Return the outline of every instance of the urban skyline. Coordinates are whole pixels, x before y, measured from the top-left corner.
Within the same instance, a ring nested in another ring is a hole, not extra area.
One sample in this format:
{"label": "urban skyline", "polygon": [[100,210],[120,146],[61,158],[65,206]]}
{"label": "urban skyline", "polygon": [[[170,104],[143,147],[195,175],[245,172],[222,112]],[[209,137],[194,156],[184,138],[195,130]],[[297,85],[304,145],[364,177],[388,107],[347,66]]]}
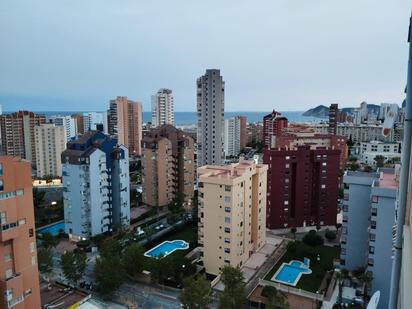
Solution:
{"label": "urban skyline", "polygon": [[[268,110],[276,100],[279,110],[303,110],[308,106],[338,102],[344,105],[351,105],[364,100],[371,102],[399,102],[403,100],[404,81],[406,73],[406,22],[410,4],[406,0],[393,3],[352,2],[338,3],[318,1],[308,10],[308,4],[302,1],[286,4],[266,0],[259,6],[229,1],[216,12],[209,5],[192,3],[184,6],[163,2],[161,13],[156,10],[157,4],[127,2],[115,5],[95,2],[58,4],[48,1],[35,5],[27,1],[10,3],[6,1],[0,5],[0,28],[9,30],[0,32],[0,39],[7,48],[0,51],[0,85],[0,101],[7,111],[15,106],[22,109],[38,106],[38,110],[49,110],[51,106],[60,105],[62,110],[79,109],[87,104],[90,110],[99,110],[109,99],[118,95],[125,95],[135,100],[141,100],[148,111],[152,92],[161,87],[171,88],[174,93],[176,111],[195,110],[195,79],[206,68],[219,68],[227,81],[226,110],[249,110],[252,101],[258,110]],[[248,20],[236,28],[224,20],[234,16],[240,21]],[[120,55],[117,47],[126,45],[128,50]],[[96,10],[100,13],[91,18],[87,12]],[[163,33],[168,34],[164,40],[156,40]],[[31,57],[27,57],[27,43],[30,47]],[[194,18],[200,10],[203,19]],[[181,18],[170,18],[178,14]],[[251,52],[257,53],[251,59]]]}

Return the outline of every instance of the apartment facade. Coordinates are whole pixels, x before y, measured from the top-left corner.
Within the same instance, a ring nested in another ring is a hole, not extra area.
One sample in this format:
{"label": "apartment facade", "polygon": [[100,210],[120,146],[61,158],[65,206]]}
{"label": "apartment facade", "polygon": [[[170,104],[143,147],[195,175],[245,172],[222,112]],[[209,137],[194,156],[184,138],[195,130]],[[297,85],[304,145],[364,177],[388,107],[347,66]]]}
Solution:
{"label": "apartment facade", "polygon": [[130,155],[141,155],[142,125],[142,103],[129,100],[126,96],[119,96],[115,99],[110,101],[110,104],[108,112],[108,126],[109,128],[108,133],[117,139],[119,143],[128,148]]}
{"label": "apartment facade", "polygon": [[247,124],[247,143],[251,143],[262,142],[263,138],[263,124],[261,123],[251,123]]}
{"label": "apartment facade", "polygon": [[299,146],[295,148],[278,148],[264,149],[263,163],[268,165],[267,202],[267,228],[272,229],[304,228],[310,226],[334,226],[336,222],[339,179],[340,150],[321,147],[312,150],[310,146]]}
{"label": "apartment facade", "polygon": [[341,241],[341,266],[351,271],[361,267],[366,267],[372,278],[371,287],[371,294],[379,290],[381,294],[378,308],[388,308],[390,283],[392,259],[393,235],[397,200],[398,182],[398,177],[392,169],[383,169],[375,173],[353,172],[347,171],[343,178],[344,186],[343,219]]}
{"label": "apartment facade", "polygon": [[237,116],[225,120],[224,148],[225,152],[225,156],[238,156],[241,151],[246,147],[247,132],[246,131],[246,121],[247,123],[246,117],[242,116]]}
{"label": "apartment facade", "polygon": [[274,110],[269,114],[263,117],[263,147],[266,148],[270,148],[272,145],[272,141],[274,138],[283,134],[283,130],[288,127],[288,119],[285,117],[281,116],[281,113],[277,112]]}
{"label": "apartment facade", "polygon": [[103,112],[85,112],[87,113],[83,113],[83,133],[90,131],[98,130],[103,132],[106,133],[108,132],[108,126],[107,113]]}
{"label": "apartment facade", "polygon": [[45,123],[45,116],[36,114],[28,111],[20,111],[15,113],[1,115],[0,117],[1,139],[2,151],[4,155],[18,156],[27,160],[34,166],[36,165],[35,136],[34,126]]}
{"label": "apartment facade", "polygon": [[1,308],[34,309],[41,308],[39,282],[39,276],[37,262],[37,256],[32,188],[31,167],[30,163],[16,157],[8,156],[0,156],[0,222],[1,226],[0,239],[0,288],[0,298]]}
{"label": "apartment facade", "polygon": [[161,88],[156,94],[152,96],[151,100],[152,122],[152,126],[157,127],[166,124],[174,125],[174,104],[172,90],[164,88]]}
{"label": "apartment facade", "polygon": [[115,227],[130,225],[130,186],[128,149],[122,145],[118,146],[116,140],[99,131],[89,131],[77,139],[67,143],[67,149],[61,154],[62,164],[63,186],[65,231],[73,241],[86,239],[99,234],[112,232]]}
{"label": "apartment facade", "polygon": [[340,151],[340,168],[344,169],[346,165],[348,157],[348,152],[347,141],[345,137],[336,135],[329,134],[299,133],[282,133],[284,134],[273,139],[272,144],[272,148],[295,148],[299,146],[308,146],[312,149],[315,149],[323,147],[330,149],[335,149]]}
{"label": "apartment facade", "polygon": [[208,274],[217,275],[226,264],[234,267],[241,266],[248,260],[251,255],[265,245],[266,233],[265,223],[266,207],[266,192],[267,166],[256,164],[252,161],[241,160],[240,162],[229,166],[203,166],[198,169],[199,181],[199,244],[202,249],[203,263]]}
{"label": "apartment facade", "polygon": [[143,171],[142,184],[143,190],[142,199],[144,204],[157,207],[163,207],[169,204],[178,192],[183,193],[186,206],[190,207],[194,192],[195,170],[195,163],[194,156],[195,148],[193,139],[181,131],[170,125],[163,125],[146,132],[142,140],[142,167]]}
{"label": "apartment facade", "polygon": [[37,177],[53,176],[62,177],[61,153],[66,149],[67,133],[64,126],[56,126],[53,124],[44,124],[35,127],[35,139],[36,161],[36,167]]}
{"label": "apartment facade", "polygon": [[337,120],[339,111],[338,104],[334,103],[335,104],[331,104],[329,108],[329,124],[328,133],[332,135],[336,135],[337,133]]}
{"label": "apartment facade", "polygon": [[71,116],[53,116],[48,118],[48,122],[49,121],[57,126],[61,126],[64,127],[66,135],[66,140],[68,141],[76,136],[78,131],[77,126],[77,122],[75,118]]}
{"label": "apartment facade", "polygon": [[197,127],[197,162],[198,166],[201,166],[209,164],[222,164],[224,159],[224,100],[225,84],[219,70],[215,69],[206,69],[206,74],[197,79],[197,116],[198,120]]}
{"label": "apartment facade", "polygon": [[360,156],[362,161],[367,164],[372,165],[376,165],[375,158],[377,156],[383,156],[385,161],[391,160],[394,158],[399,158],[400,160],[401,154],[401,143],[386,143],[378,141],[371,141],[369,142],[362,142],[360,146]]}

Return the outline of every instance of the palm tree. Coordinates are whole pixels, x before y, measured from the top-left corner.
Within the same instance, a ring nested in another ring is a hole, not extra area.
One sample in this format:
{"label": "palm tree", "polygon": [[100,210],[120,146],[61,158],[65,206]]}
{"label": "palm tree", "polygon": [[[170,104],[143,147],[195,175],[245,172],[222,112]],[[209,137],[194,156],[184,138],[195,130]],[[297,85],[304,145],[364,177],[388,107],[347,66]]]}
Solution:
{"label": "palm tree", "polygon": [[335,276],[338,283],[338,290],[339,288],[338,295],[338,303],[341,304],[342,302],[343,283],[344,278],[344,274],[341,272],[336,272]]}
{"label": "palm tree", "polygon": [[365,272],[358,278],[363,284],[364,289],[363,292],[363,297],[364,303],[366,306],[368,299],[368,289],[372,280],[372,276],[370,272]]}

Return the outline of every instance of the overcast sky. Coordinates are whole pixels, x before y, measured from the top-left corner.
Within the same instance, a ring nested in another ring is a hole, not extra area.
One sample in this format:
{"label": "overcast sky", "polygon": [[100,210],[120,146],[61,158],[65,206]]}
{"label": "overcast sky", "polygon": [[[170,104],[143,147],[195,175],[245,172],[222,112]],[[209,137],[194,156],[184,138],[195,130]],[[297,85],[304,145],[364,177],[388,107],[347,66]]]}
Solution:
{"label": "overcast sky", "polygon": [[390,102],[399,103],[403,100],[407,65],[407,36],[411,3],[405,0],[388,1],[364,0],[258,0],[254,1],[232,0],[37,0],[0,0],[0,102],[5,110],[28,109],[40,111],[49,110],[105,110],[109,100],[118,95],[124,95],[134,100],[142,101],[144,110],[150,110],[150,96],[161,87],[173,89],[176,111],[194,111],[196,107],[195,80],[209,68],[219,68],[226,83],[226,111],[305,110],[316,105],[337,102],[344,106],[354,106],[364,100],[371,103]]}

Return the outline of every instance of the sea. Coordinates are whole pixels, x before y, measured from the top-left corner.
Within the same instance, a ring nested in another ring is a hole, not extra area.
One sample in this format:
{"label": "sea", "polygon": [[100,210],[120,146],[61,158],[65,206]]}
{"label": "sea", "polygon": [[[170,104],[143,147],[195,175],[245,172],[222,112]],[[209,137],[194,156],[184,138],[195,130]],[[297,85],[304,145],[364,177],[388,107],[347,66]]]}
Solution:
{"label": "sea", "polygon": [[[288,118],[289,122],[296,123],[318,123],[323,122],[327,120],[326,118],[322,118],[307,116],[303,116],[304,111],[286,111],[280,113],[287,118]],[[225,112],[225,119],[230,118],[236,116],[246,116],[248,123],[262,122],[264,116],[270,113],[270,111],[265,112],[243,111],[231,111],[229,112]],[[175,112],[175,124],[179,126],[188,125],[192,125],[197,123],[197,112]],[[83,113],[83,111],[36,111],[36,113],[41,114],[45,114],[46,116],[59,115],[71,115],[77,113]],[[143,122],[146,123],[151,121],[151,112],[145,111],[143,113]]]}

